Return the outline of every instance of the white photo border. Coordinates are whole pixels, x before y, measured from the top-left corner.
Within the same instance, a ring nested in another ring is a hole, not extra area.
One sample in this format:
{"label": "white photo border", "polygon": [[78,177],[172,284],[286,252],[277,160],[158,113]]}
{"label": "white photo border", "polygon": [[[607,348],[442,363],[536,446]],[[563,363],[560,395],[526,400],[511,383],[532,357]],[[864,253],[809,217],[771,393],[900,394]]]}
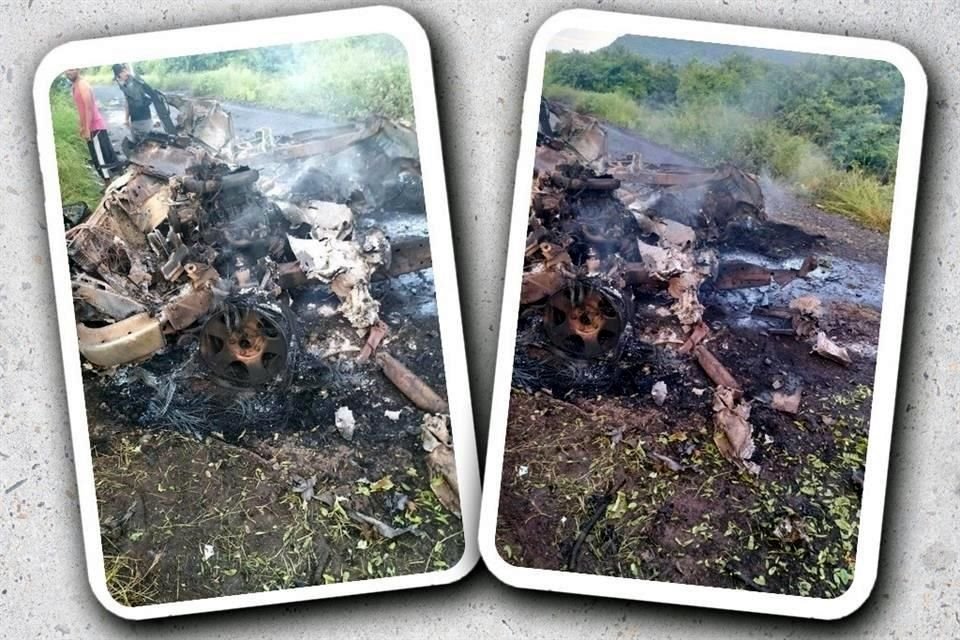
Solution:
{"label": "white photo border", "polygon": [[[904,317],[927,94],[926,74],[916,57],[903,46],[886,41],[600,11],[574,9],[553,15],[535,34],[530,54],[503,293],[497,361],[492,399],[479,538],[481,555],[487,567],[503,582],[516,587],[597,596],[820,619],[838,619],[853,613],[868,599],[876,580]],[[547,48],[555,35],[571,29],[743,46],[884,61],[896,67],[903,76],[905,88],[892,217],[885,274],[882,309],[854,579],[848,590],[835,599],[817,598],[519,567],[509,564],[499,555],[495,541],[510,398],[524,250],[539,111]]]}
{"label": "white photo border", "polygon": [[[126,619],[146,619],[439,585],[459,580],[472,570],[479,558],[476,536],[480,497],[480,479],[460,309],[429,42],[424,29],[410,14],[396,8],[377,6],[69,42],[54,49],[39,64],[33,88],[51,262],[76,470],[88,579],[96,597],[109,612]],[[446,383],[461,502],[464,552],[457,564],[441,571],[176,602],[129,607],[116,602],[107,591],[74,311],[62,215],[60,188],[55,153],[50,94],[53,81],[67,69],[111,64],[121,60],[137,61],[236,50],[272,46],[375,34],[392,35],[404,45],[407,54],[425,198]]]}

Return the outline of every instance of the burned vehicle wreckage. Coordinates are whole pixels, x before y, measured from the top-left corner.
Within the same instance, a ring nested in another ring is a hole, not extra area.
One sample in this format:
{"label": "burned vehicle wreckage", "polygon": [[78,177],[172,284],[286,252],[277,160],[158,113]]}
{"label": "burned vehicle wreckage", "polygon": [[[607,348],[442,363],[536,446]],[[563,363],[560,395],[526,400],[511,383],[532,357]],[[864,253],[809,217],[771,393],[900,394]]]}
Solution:
{"label": "burned vehicle wreckage", "polygon": [[[708,317],[708,307],[728,294],[754,289],[784,292],[774,304],[765,293],[758,294],[747,313],[765,316],[764,335],[791,335],[810,344],[812,352],[842,365],[851,363],[848,351],[826,336],[821,301],[814,295],[791,296],[789,286],[817,269],[817,258],[810,254],[792,269],[722,256],[718,248],[732,237],[754,234],[768,224],[764,198],[758,177],[729,164],[715,167],[648,163],[637,153],[615,158],[608,150],[607,133],[596,120],[544,99],[541,108],[521,291],[513,386],[530,394],[545,389],[558,398],[610,393],[626,370],[624,359],[653,361],[669,351],[669,358],[692,359],[714,386],[712,400],[706,395],[702,401],[713,408],[714,440],[723,456],[745,470],[756,473],[749,401],[739,380],[718,358],[711,343],[723,323]],[[796,398],[777,393],[774,405],[790,410]],[[650,392],[660,406],[668,388],[660,381]]]}
{"label": "burned vehicle wreckage", "polygon": [[[64,214],[88,410],[99,420],[147,428],[162,427],[199,437],[214,435],[232,443],[285,430],[309,430],[325,424],[350,441],[363,398],[379,395],[359,379],[376,377],[425,414],[445,414],[442,371],[421,361],[408,367],[387,351],[393,328],[406,325],[407,308],[390,289],[393,282],[408,277],[432,298],[432,278],[422,274],[431,264],[415,131],[407,126],[379,117],[280,137],[263,128],[247,141],[235,136],[230,114],[215,100],[168,98],[178,112],[174,133],[156,132],[127,152],[128,168],[110,183],[98,208],[87,215]],[[438,345],[431,357],[440,358],[436,329],[429,333]],[[381,306],[393,295],[392,309]]]}

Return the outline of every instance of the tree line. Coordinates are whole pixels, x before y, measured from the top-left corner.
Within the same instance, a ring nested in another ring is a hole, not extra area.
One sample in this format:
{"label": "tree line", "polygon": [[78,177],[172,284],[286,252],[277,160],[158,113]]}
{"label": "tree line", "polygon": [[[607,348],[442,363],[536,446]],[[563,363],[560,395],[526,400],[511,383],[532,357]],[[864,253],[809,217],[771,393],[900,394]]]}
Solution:
{"label": "tree line", "polygon": [[836,167],[846,171],[863,170],[886,183],[895,172],[904,88],[901,73],[889,63],[812,54],[799,64],[784,64],[738,53],[716,61],[691,60],[681,64],[647,58],[618,45],[592,52],[548,52],[544,85],[604,94],[615,94],[653,110],[680,115],[692,112],[707,113],[718,108],[736,109],[766,127],[773,123],[780,132],[803,138],[822,150]]}

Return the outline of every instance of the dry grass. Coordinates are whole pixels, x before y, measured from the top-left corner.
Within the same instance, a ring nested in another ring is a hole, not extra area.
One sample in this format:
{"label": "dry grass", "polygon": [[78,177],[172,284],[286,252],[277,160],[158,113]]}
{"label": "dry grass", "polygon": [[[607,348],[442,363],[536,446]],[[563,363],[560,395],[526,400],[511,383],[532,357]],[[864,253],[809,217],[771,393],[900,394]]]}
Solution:
{"label": "dry grass", "polygon": [[157,555],[149,566],[145,566],[144,562],[127,554],[104,554],[105,575],[108,591],[117,602],[125,606],[132,607],[155,603],[158,592],[157,578],[153,573],[161,556]]}
{"label": "dry grass", "polygon": [[889,231],[893,204],[893,184],[883,184],[874,177],[860,170],[853,170],[846,172],[836,172],[826,179],[817,191],[817,202],[824,209],[853,219],[868,227],[885,233]]}

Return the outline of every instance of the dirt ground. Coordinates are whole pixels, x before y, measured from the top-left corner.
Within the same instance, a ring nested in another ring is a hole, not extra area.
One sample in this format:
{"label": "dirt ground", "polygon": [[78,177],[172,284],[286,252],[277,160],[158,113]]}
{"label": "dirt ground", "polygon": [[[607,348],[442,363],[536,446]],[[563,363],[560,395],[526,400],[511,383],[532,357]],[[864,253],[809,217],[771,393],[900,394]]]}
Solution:
{"label": "dirt ground", "polygon": [[[325,284],[311,283],[290,290],[290,304],[261,296],[253,302],[279,310],[286,348],[283,381],[249,389],[226,384],[200,363],[200,327],[189,327],[168,340],[169,345],[146,361],[104,371],[86,365],[84,382],[107,586],[119,604],[134,606],[446,570],[460,561],[465,543],[456,499],[424,449],[422,425],[426,415],[391,383],[373,360],[357,360],[363,339],[336,310],[340,302]],[[372,283],[371,290],[389,331],[381,346],[445,399],[446,390],[432,269],[427,269]],[[233,117],[234,132],[243,139],[266,125],[277,137],[332,124],[328,119],[224,102]],[[355,228],[364,232],[375,226],[392,238],[428,235],[423,205],[418,208],[391,210],[384,206],[355,213]],[[116,146],[128,133],[123,120],[122,93],[113,85],[95,88]],[[336,415],[349,408],[357,426],[351,437],[338,428]],[[284,179],[295,180],[301,174],[284,165]]]}
{"label": "dirt ground", "polygon": [[[89,371],[84,374],[108,589],[119,603],[131,606],[435,571],[453,566],[462,556],[464,545],[461,519],[437,499],[421,441],[422,412],[411,404],[372,363],[355,364],[355,354],[336,335],[344,321],[335,318],[306,333],[298,378],[289,388],[256,400],[254,414],[239,419],[234,409],[244,397],[234,391],[210,395],[211,410],[223,414],[210,420],[209,433],[185,433],[165,424],[135,424],[142,403],[116,395],[132,388]],[[430,271],[383,283],[376,289],[390,333],[383,346],[445,396],[440,344]],[[334,414],[341,405],[353,409],[358,429],[349,442],[335,428]],[[321,305],[306,293],[292,307],[304,319]],[[358,521],[352,513],[359,512],[403,534],[387,537],[376,522]],[[168,356],[179,361],[195,355],[188,335],[180,352]],[[165,372],[169,364],[159,359],[153,367]],[[316,328],[330,325],[330,334]]]}
{"label": "dirt ground", "polygon": [[[733,374],[752,403],[751,423],[760,473],[752,476],[722,457],[713,439],[712,384],[695,360],[657,342],[656,335],[671,322],[654,311],[664,299],[639,300],[626,352],[615,365],[582,365],[574,384],[519,357],[516,362],[507,436],[496,544],[503,559],[519,566],[829,598],[841,595],[852,582],[881,306],[886,237],[814,207],[771,183],[764,187],[770,221],[755,229],[729,235],[718,247],[721,259],[746,259],[776,267],[797,267],[804,256],[816,254],[822,266],[805,280],[765,290],[713,291],[707,282],[701,290],[706,322],[713,332],[707,346]],[[828,311],[824,319],[829,336],[850,350],[854,362],[847,367],[812,354],[809,343],[776,332],[777,321],[754,313],[761,304],[782,304],[808,292],[821,298]],[[792,415],[770,407],[773,391],[803,390],[799,413]],[[669,392],[661,408],[651,395],[653,384],[663,381]]]}

